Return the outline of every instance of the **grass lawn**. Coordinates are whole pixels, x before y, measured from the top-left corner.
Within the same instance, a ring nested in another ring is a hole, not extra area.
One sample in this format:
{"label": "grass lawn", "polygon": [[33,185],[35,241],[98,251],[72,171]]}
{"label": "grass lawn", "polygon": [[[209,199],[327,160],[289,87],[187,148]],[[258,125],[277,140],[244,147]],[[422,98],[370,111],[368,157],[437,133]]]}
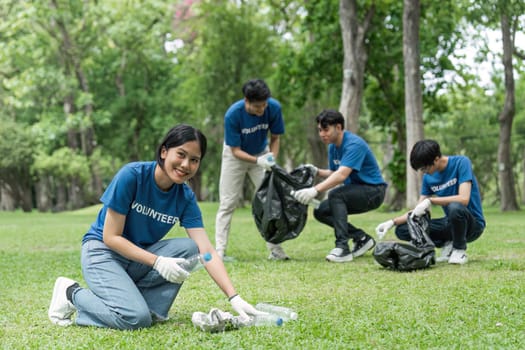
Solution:
{"label": "grass lawn", "polygon": [[[286,262],[268,261],[264,242],[257,231],[249,207],[235,211],[228,254],[236,258],[235,262],[227,263],[228,272],[242,297],[250,303],[267,302],[292,308],[299,313],[299,319],[279,327],[254,327],[218,334],[205,333],[193,327],[190,316],[196,311],[208,312],[213,307],[232,312],[224,295],[203,270],[196,271],[185,284],[170,311],[170,321],[140,331],[122,331],[74,326],[64,328],[51,324],[46,317],[55,277],[64,276],[75,279],[85,286],[80,271],[80,239],[97,214],[98,206],[77,211],[57,214],[0,212],[0,349],[329,349],[525,349],[525,216],[522,212],[502,213],[496,208],[485,208],[488,226],[481,238],[468,246],[469,263],[463,266],[453,266],[443,263],[418,272],[402,273],[385,270],[376,263],[370,253],[347,264],[328,263],[323,258],[333,247],[333,232],[310,216],[307,225],[299,237],[282,245],[293,260]],[[351,217],[353,223],[372,234],[377,224],[397,214],[376,211]],[[201,203],[209,238],[214,239],[214,223],[217,203]],[[185,235],[183,229],[175,228],[168,237]],[[394,239],[390,231],[385,239]],[[438,208],[433,216],[442,215]]]}

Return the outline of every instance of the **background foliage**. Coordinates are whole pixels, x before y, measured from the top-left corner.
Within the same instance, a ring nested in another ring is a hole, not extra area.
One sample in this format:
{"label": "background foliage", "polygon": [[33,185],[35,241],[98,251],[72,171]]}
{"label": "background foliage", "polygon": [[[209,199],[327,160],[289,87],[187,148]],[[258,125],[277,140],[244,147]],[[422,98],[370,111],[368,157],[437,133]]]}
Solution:
{"label": "background foliage", "polygon": [[[51,324],[46,315],[55,279],[61,275],[78,280],[81,286],[85,286],[80,269],[80,242],[83,234],[94,219],[99,205],[77,211],[54,214],[44,213],[0,212],[0,259],[0,295],[0,349],[161,349],[172,348],[195,349],[211,348],[226,349],[520,349],[525,346],[523,307],[525,300],[525,240],[522,233],[522,214],[517,212],[500,213],[496,207],[484,207],[488,225],[483,235],[468,247],[469,263],[463,266],[439,264],[418,272],[402,273],[385,270],[376,264],[370,253],[348,264],[332,264],[324,261],[324,255],[333,248],[333,233],[310,216],[305,229],[297,239],[283,243],[284,249],[293,259],[287,262],[268,261],[264,242],[256,230],[249,208],[239,209],[232,225],[229,252],[237,261],[225,265],[238,291],[250,303],[267,302],[292,308],[298,312],[300,318],[281,327],[256,327],[218,334],[211,334],[195,329],[191,323],[191,314],[196,311],[208,312],[213,307],[232,312],[225,297],[204,270],[199,270],[186,281],[169,314],[170,320],[150,328],[130,332],[79,326],[64,328]],[[354,223],[369,232],[379,223],[396,214],[374,212],[355,216]],[[201,207],[208,233],[213,233],[217,203],[203,203]],[[176,227],[168,237],[182,236],[184,231]],[[393,239],[392,232],[385,239]]]}
{"label": "background foliage", "polygon": [[[338,0],[309,1],[275,0],[233,1],[229,0],[76,1],[60,0],[22,1],[2,0],[0,8],[0,134],[0,149],[4,155],[0,163],[0,201],[2,209],[64,210],[94,204],[118,168],[127,161],[153,159],[157,142],[173,124],[187,123],[201,128],[209,139],[209,153],[193,183],[200,200],[217,200],[220,157],[223,139],[222,118],[228,106],[241,97],[241,86],[248,79],[261,76],[270,84],[273,96],[283,104],[287,132],[283,138],[279,163],[290,169],[307,161],[322,167],[326,162],[326,152],[316,133],[313,117],[325,108],[338,108],[341,86],[342,49]],[[490,8],[449,0],[442,2],[422,1],[420,43],[424,100],[425,136],[441,142],[445,153],[463,153],[471,157],[486,201],[496,203],[500,200],[497,165],[498,115],[505,99],[500,53],[485,37],[497,27],[499,15]],[[398,1],[375,2],[375,17],[367,38],[368,60],[365,77],[365,91],[359,124],[359,134],[372,145],[393,193],[384,206],[400,210],[405,182],[405,126],[402,42],[402,4]],[[525,86],[522,71],[523,64],[517,55],[515,67],[516,87],[516,113],[512,137],[512,160],[518,194],[523,202],[525,189],[524,168],[525,140],[523,98]],[[508,6],[518,31],[523,26],[522,6]],[[492,64],[489,83],[474,73],[475,65]],[[477,49],[476,61],[462,59],[468,47]],[[360,10],[373,5],[368,0],[355,2]]]}

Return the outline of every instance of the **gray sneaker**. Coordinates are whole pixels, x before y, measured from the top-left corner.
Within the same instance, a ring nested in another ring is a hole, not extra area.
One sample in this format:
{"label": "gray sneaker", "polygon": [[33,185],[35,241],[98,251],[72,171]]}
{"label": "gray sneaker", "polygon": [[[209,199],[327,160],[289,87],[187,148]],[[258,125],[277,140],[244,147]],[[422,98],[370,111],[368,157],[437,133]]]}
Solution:
{"label": "gray sneaker", "polygon": [[343,248],[335,248],[330,251],[330,253],[326,256],[326,260],[332,262],[339,262],[337,263],[349,262],[353,260],[353,257],[350,251],[342,249]]}
{"label": "gray sneaker", "polygon": [[289,260],[290,258],[284,251],[282,247],[279,245],[273,245],[270,249],[270,254],[268,257],[269,260]]}
{"label": "gray sneaker", "polygon": [[66,292],[68,287],[72,286],[76,283],[75,281],[65,277],[59,277],[56,281],[54,286],[52,298],[48,312],[48,316],[52,323],[61,326],[68,326],[73,323],[72,316],[76,310],[75,306],[67,299]]}
{"label": "gray sneaker", "polygon": [[225,251],[223,250],[217,250],[217,252],[221,260],[226,263],[227,262],[234,262],[235,260],[236,259],[232,256],[229,256],[225,255]]}
{"label": "gray sneaker", "polygon": [[440,257],[436,258],[436,262],[448,262],[449,258],[451,255],[453,248],[453,242],[451,241],[447,241],[441,248],[441,253]]}

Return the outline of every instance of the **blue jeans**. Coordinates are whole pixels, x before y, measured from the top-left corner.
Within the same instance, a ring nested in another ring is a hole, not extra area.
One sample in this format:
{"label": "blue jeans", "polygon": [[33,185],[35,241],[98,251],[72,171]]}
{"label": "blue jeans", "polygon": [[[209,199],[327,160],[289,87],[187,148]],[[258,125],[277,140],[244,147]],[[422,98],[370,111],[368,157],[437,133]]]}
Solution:
{"label": "blue jeans", "polygon": [[346,251],[349,251],[348,241],[352,238],[355,242],[367,234],[347,221],[348,215],[363,213],[378,208],[382,203],[385,197],[386,185],[373,185],[349,184],[332,189],[328,194],[328,199],[320,203],[319,208],[314,210],[314,217],[319,221],[329,226],[334,228],[335,238],[335,246]]}
{"label": "blue jeans", "polygon": [[[82,272],[89,289],[83,288],[76,290],[72,298],[78,313],[76,324],[86,326],[108,327],[116,329],[127,330],[149,327],[152,323],[152,315],[159,319],[167,319],[169,310],[182,285],[168,282],[152,267],[135,262],[124,257],[107,247],[103,242],[96,240],[89,240],[82,245],[81,258]],[[189,238],[163,239],[145,249],[160,256],[186,258],[198,253],[198,248],[194,241]]]}
{"label": "blue jeans", "polygon": [[[448,216],[437,219],[431,219],[429,227],[429,237],[437,247],[442,247],[448,241],[452,241],[454,249],[466,250],[468,241],[469,243],[479,238],[483,232],[484,226],[478,222],[468,209],[463,205],[456,202],[448,204]],[[411,240],[407,224],[403,224],[396,227],[395,234],[399,239],[407,241]]]}

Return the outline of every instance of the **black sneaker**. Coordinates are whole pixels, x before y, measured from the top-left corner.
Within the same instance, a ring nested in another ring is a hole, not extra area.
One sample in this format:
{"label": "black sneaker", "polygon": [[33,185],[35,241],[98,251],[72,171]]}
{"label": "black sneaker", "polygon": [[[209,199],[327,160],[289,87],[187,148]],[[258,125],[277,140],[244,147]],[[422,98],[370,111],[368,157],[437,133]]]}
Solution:
{"label": "black sneaker", "polygon": [[375,246],[375,240],[370,236],[366,234],[365,235],[365,236],[359,240],[358,241],[354,241],[353,248],[351,253],[354,258],[358,257],[364,254]]}

